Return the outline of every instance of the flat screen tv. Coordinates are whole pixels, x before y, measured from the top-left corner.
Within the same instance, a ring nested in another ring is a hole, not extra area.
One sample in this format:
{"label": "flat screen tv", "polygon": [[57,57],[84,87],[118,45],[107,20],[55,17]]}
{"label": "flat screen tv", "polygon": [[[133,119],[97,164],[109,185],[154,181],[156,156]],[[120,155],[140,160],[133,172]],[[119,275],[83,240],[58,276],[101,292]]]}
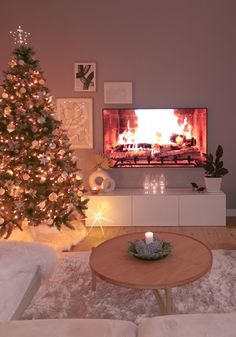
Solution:
{"label": "flat screen tv", "polygon": [[207,153],[207,108],[183,108],[161,109],[103,109],[103,140],[104,152],[110,159],[113,167],[123,168],[142,167],[201,167],[203,163],[204,159],[203,153]]}

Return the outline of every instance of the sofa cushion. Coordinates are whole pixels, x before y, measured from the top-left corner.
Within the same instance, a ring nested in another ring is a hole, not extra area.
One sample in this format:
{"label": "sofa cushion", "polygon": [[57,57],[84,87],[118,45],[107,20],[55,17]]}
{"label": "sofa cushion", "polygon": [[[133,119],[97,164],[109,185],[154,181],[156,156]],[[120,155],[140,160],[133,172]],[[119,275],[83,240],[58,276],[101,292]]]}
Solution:
{"label": "sofa cushion", "polygon": [[1,337],[53,337],[122,337],[136,337],[137,329],[136,325],[134,323],[120,320],[98,319],[40,319],[42,320],[0,321],[0,333]]}
{"label": "sofa cushion", "polygon": [[206,337],[236,337],[236,312],[233,313],[216,313],[190,314],[163,316],[148,319],[143,321],[140,325],[138,331],[138,337]]}

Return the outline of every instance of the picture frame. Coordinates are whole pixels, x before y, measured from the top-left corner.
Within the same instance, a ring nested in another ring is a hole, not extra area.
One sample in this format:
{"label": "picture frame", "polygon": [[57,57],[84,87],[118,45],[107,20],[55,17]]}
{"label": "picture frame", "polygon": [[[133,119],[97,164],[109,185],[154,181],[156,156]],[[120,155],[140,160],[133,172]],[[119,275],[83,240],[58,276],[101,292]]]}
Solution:
{"label": "picture frame", "polygon": [[66,131],[70,140],[72,149],[89,149],[93,148],[93,98],[56,98],[56,107],[57,119],[62,121],[62,126]]}
{"label": "picture frame", "polygon": [[78,62],[74,63],[74,91],[81,92],[95,92],[96,90],[96,63],[94,62]]}
{"label": "picture frame", "polygon": [[132,104],[133,102],[133,88],[132,82],[104,82],[104,103],[107,104]]}

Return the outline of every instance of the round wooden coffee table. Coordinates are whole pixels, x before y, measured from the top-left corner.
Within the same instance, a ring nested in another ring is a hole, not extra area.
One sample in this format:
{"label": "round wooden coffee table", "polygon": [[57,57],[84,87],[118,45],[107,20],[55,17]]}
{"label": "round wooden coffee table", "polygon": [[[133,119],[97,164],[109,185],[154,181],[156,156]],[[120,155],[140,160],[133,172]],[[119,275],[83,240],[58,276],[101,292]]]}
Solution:
{"label": "round wooden coffee table", "polygon": [[[171,289],[194,281],[200,278],[210,270],[212,265],[212,255],[211,251],[205,244],[200,241],[185,235],[165,232],[155,232],[154,235],[165,241],[170,242],[173,247],[170,255],[161,260],[149,261],[141,260],[129,255],[127,251],[128,250],[129,242],[138,239],[144,239],[144,232],[137,232],[119,236],[103,242],[95,248],[93,248],[90,258],[90,267],[92,271],[92,286],[94,291],[96,288],[96,276],[109,283],[124,287],[142,289],[152,289],[160,305],[161,310],[163,314],[170,314],[172,310],[172,300]],[[161,296],[158,289],[164,289],[165,296]]]}

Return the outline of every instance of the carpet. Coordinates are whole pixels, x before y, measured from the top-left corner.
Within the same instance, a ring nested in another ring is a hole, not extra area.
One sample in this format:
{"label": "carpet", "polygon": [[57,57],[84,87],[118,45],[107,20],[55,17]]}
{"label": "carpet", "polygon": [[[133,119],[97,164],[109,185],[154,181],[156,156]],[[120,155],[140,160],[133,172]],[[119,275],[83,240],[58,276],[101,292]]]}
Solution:
{"label": "carpet", "polygon": [[[95,292],[91,290],[91,275],[88,263],[89,259],[89,252],[82,252],[78,253],[64,253],[59,259],[51,276],[42,285],[24,314],[23,319],[58,318],[111,318],[128,320],[138,323],[148,317],[160,315],[160,311],[156,299],[151,290],[138,290],[123,288],[106,283],[98,278],[97,281],[97,289]],[[218,250],[213,250],[213,266],[210,272],[199,280],[185,286],[173,288],[173,307],[174,313],[230,312],[236,311],[236,251]]]}

